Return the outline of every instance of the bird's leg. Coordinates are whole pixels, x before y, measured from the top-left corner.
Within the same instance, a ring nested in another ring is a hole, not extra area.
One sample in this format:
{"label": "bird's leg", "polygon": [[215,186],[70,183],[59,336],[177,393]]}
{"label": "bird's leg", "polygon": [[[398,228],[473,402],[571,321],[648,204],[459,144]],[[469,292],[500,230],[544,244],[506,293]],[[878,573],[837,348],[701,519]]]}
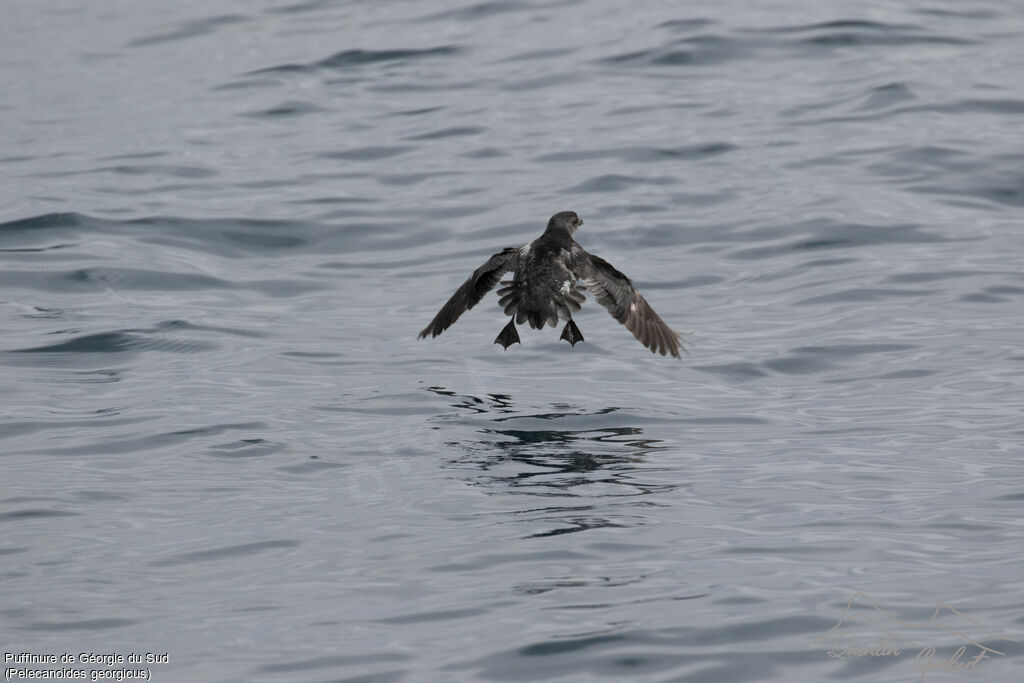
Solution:
{"label": "bird's leg", "polygon": [[572,319],[570,318],[566,324],[561,335],[560,339],[568,341],[574,348],[575,343],[584,341],[584,337]]}
{"label": "bird's leg", "polygon": [[515,343],[520,343],[520,339],[515,326],[515,319],[514,316],[502,330],[496,338],[494,343],[502,345],[504,349]]}

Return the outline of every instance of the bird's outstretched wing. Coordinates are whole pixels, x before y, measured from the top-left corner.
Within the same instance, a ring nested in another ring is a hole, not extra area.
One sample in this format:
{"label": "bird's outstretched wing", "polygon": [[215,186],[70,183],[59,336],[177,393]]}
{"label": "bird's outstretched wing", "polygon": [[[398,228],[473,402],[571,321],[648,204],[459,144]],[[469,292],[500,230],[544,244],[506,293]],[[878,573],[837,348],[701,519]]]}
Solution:
{"label": "bird's outstretched wing", "polygon": [[420,339],[428,336],[436,337],[455,322],[461,314],[475,306],[487,292],[491,290],[505,273],[516,268],[518,261],[519,249],[509,247],[494,255],[484,264],[477,269],[473,273],[456,291],[426,328],[419,335]]}
{"label": "bird's outstretched wing", "polygon": [[602,258],[590,254],[578,246],[574,261],[574,271],[597,301],[608,310],[613,317],[622,324],[646,347],[654,353],[669,354],[680,359],[679,351],[683,348],[679,334],[670,328],[656,313],[627,277]]}

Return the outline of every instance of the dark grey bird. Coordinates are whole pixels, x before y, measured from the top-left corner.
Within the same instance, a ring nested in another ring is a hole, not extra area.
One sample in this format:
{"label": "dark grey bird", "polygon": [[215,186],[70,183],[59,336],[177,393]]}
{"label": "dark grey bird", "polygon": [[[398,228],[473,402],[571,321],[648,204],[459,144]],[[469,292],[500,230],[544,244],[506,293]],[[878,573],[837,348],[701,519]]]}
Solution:
{"label": "dark grey bird", "polygon": [[499,281],[506,272],[514,272],[513,279],[501,282],[499,303],[512,318],[494,341],[506,348],[520,341],[515,325],[527,322],[532,328],[542,329],[545,323],[553,327],[561,320],[567,321],[560,337],[574,346],[585,339],[572,318],[572,312],[580,310],[586,289],[652,353],[669,354],[680,359],[681,337],[660,318],[628,278],[603,259],[587,252],[572,237],[583,221],[574,211],[562,211],[551,217],[544,232],[539,238],[520,248],[509,247],[495,254],[463,283],[424,330],[419,334],[419,338],[436,337],[449,327],[466,311],[474,307]]}

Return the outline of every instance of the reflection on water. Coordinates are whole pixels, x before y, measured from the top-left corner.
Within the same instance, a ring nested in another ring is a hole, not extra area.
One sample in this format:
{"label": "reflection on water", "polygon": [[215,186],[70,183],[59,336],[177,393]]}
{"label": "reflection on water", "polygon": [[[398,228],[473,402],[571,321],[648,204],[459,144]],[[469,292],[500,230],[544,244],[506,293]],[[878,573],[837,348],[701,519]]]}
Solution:
{"label": "reflection on water", "polygon": [[[449,414],[437,416],[436,421],[460,421],[465,414],[474,415],[475,437],[446,443],[458,454],[447,462],[448,467],[464,471],[467,482],[501,493],[572,499],[564,504],[515,510],[516,514],[540,515],[546,521],[555,523],[554,528],[532,533],[526,537],[552,536],[600,528],[631,526],[640,522],[639,517],[631,521],[628,513],[612,517],[592,514],[594,507],[585,503],[588,498],[602,500],[601,509],[608,511],[608,498],[642,496],[670,491],[679,487],[678,483],[655,482],[650,479],[654,466],[647,461],[650,454],[666,448],[660,440],[645,437],[642,428],[634,426],[585,426],[589,423],[597,425],[613,414],[624,415],[623,409],[613,406],[592,410],[566,403],[553,403],[543,412],[520,412],[513,397],[506,394],[487,394],[483,397],[461,394],[441,386],[432,386],[429,391],[450,401],[448,405],[460,411],[458,418]],[[553,428],[560,422],[573,422],[564,429]],[[658,505],[641,501],[639,505]]]}

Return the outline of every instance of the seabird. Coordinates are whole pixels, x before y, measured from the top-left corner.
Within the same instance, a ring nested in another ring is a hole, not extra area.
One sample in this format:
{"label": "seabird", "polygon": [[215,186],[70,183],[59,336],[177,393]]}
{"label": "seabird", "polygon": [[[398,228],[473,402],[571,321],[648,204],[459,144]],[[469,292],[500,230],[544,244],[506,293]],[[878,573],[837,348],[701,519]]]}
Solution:
{"label": "seabird", "polygon": [[584,250],[573,238],[575,232],[584,222],[574,211],[562,211],[551,217],[544,232],[539,238],[520,248],[509,247],[495,254],[463,283],[424,330],[419,334],[419,338],[436,337],[449,327],[466,311],[472,308],[495,286],[506,272],[514,272],[513,279],[501,282],[499,303],[512,318],[494,341],[506,348],[520,341],[515,325],[527,322],[533,328],[541,330],[546,323],[554,328],[559,320],[567,321],[560,337],[574,346],[585,339],[571,317],[573,311],[579,311],[587,290],[652,353],[669,354],[680,359],[681,337],[660,318],[628,278],[605,260]]}

